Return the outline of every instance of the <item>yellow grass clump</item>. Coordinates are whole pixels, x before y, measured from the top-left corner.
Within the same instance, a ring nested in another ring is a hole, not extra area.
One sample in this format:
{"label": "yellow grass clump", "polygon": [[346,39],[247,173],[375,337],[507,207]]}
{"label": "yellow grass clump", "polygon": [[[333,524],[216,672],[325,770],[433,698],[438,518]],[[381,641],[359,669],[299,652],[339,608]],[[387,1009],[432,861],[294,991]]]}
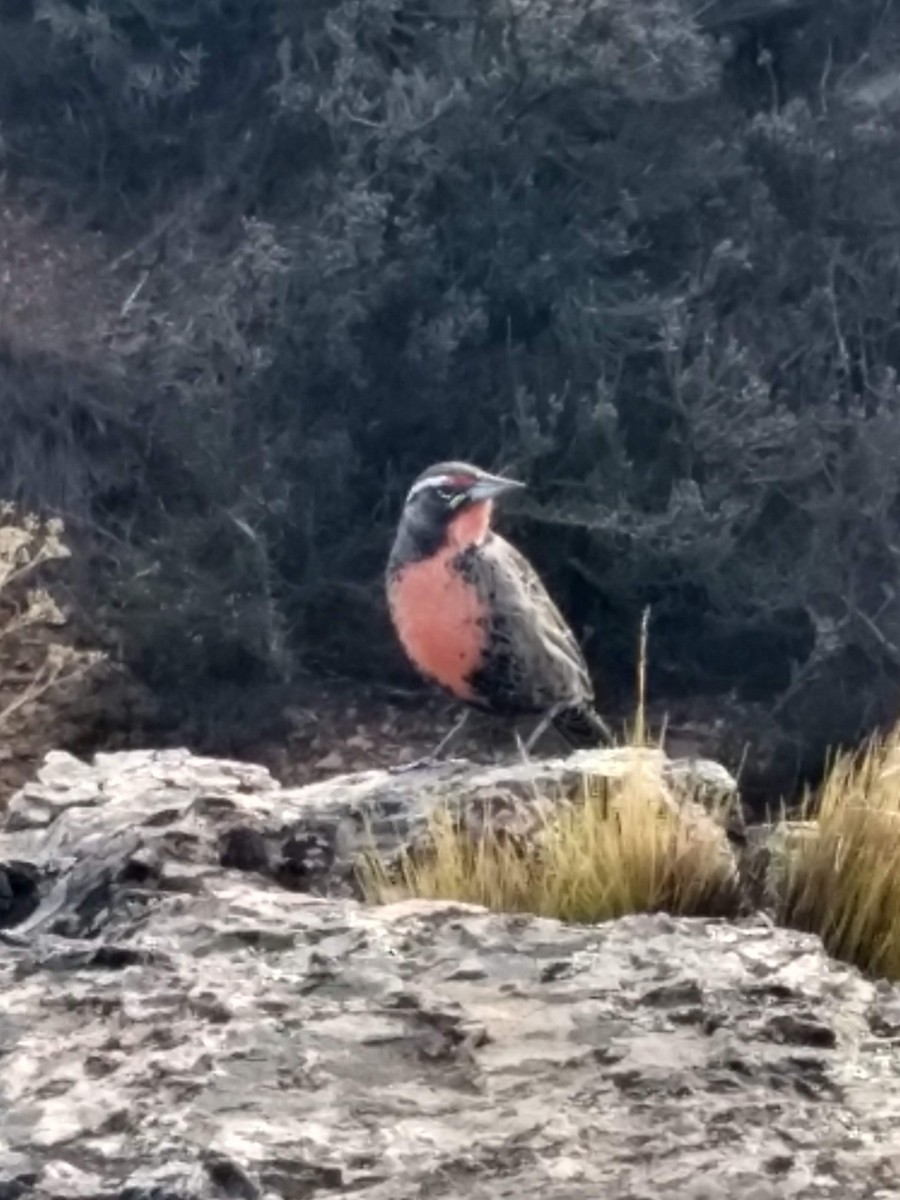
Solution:
{"label": "yellow grass clump", "polygon": [[542,819],[533,833],[520,840],[487,823],[475,838],[446,807],[439,808],[431,819],[423,853],[403,852],[397,863],[389,866],[373,852],[366,856],[359,871],[364,893],[369,902],[386,903],[409,897],[458,900],[500,911],[528,912],[569,921],[590,923],[636,912],[663,911],[682,914],[725,913],[734,909],[733,879],[718,839],[697,837],[697,828],[660,803],[660,785],[654,773],[636,769],[625,776],[610,799],[602,799],[586,779],[583,796],[574,803],[560,805],[552,817]]}
{"label": "yellow grass clump", "polygon": [[499,911],[529,912],[570,921],[590,923],[634,912],[665,911],[682,914],[731,912],[736,900],[731,869],[716,830],[709,823],[686,820],[668,795],[660,777],[657,757],[647,753],[643,697],[646,666],[646,616],[641,628],[637,717],[625,743],[634,750],[634,759],[618,782],[584,776],[581,795],[571,802],[548,806],[551,814],[536,819],[536,828],[524,837],[513,837],[487,819],[477,836],[464,826],[449,804],[439,808],[431,817],[423,853],[404,853],[389,866],[374,851],[365,856],[358,871],[364,895],[370,902],[383,903],[410,897],[465,901]]}
{"label": "yellow grass clump", "polygon": [[[829,953],[875,975],[900,980],[900,725],[885,737],[871,740],[860,752],[838,756],[828,774],[817,798],[813,835],[800,840],[785,863],[781,918],[785,924],[818,933]],[[807,799],[805,816],[812,812],[813,799]]]}

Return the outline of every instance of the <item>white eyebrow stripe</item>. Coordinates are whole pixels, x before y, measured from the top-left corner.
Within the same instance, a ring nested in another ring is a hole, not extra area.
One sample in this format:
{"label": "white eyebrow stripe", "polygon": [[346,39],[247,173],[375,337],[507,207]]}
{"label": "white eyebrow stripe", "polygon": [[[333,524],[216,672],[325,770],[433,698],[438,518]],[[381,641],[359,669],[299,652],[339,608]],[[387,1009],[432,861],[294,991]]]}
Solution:
{"label": "white eyebrow stripe", "polygon": [[438,476],[431,476],[421,480],[414,484],[410,490],[406,498],[407,504],[416,495],[423,490],[427,488],[435,488],[447,486],[452,484],[454,477],[450,475],[445,474]]}

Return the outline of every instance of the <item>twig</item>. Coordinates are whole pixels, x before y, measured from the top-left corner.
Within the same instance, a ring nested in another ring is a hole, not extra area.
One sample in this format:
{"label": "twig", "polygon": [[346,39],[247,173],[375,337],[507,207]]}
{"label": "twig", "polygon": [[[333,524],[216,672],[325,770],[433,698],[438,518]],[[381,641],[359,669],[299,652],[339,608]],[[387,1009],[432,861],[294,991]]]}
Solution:
{"label": "twig", "polygon": [[138,282],[129,294],[122,306],[119,315],[123,317],[127,315],[147,281],[150,275],[150,269],[145,269]]}
{"label": "twig", "polygon": [[66,674],[64,661],[53,664],[46,662],[32,681],[19,695],[0,710],[0,729],[7,725],[11,717],[25,705],[38,699],[57,684],[70,682],[86,674],[100,660],[91,660],[77,665]]}

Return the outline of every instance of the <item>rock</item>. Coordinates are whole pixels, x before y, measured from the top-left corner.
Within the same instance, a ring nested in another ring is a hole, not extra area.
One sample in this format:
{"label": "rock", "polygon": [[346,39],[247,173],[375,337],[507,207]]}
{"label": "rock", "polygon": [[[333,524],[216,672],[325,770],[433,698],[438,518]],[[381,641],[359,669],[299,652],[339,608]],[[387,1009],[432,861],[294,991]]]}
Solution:
{"label": "rock", "polygon": [[[511,1196],[544,1200],[771,1199],[887,1200],[900,1190],[900,1076],[896,1068],[900,991],[827,959],[818,940],[755,917],[735,922],[639,915],[592,928],[488,912],[470,905],[413,901],[372,909],[351,898],[298,891],[298,878],[355,806],[395,803],[397,824],[407,835],[440,787],[431,773],[390,776],[377,772],[302,789],[281,789],[263,770],[174,752],[100,756],[72,779],[92,803],[58,804],[52,823],[8,828],[0,836],[0,858],[40,884],[40,905],[13,915],[0,943],[0,1197],[187,1200],[355,1195],[361,1200],[496,1200]],[[519,787],[525,770],[455,766],[440,772],[474,790]],[[694,818],[700,790],[669,771],[666,798]],[[65,796],[59,759],[29,792],[40,801],[45,787]],[[582,769],[570,763],[532,767],[560,783]],[[667,771],[660,757],[646,756],[647,770]]]}
{"label": "rock", "polygon": [[740,854],[738,867],[747,903],[754,907],[779,912],[789,881],[789,869],[792,856],[818,836],[818,826],[814,820],[784,820],[776,823],[761,823],[746,830]]}
{"label": "rock", "polygon": [[[731,840],[744,834],[735,780],[717,764],[701,760],[670,761],[660,750],[583,751],[568,758],[485,767],[457,760],[399,775],[383,769],[347,774],[297,788],[282,788],[262,766],[196,757],[183,750],[137,751],[97,755],[91,767],[68,755],[51,754],[33,781],[11,799],[0,845],[0,862],[31,860],[47,880],[45,903],[31,918],[32,924],[49,919],[64,895],[65,923],[83,911],[89,922],[103,891],[139,877],[146,887],[151,879],[185,887],[198,872],[225,867],[265,874],[281,885],[302,891],[351,894],[355,886],[354,868],[361,850],[374,845],[385,860],[422,838],[437,805],[448,804],[476,836],[486,821],[524,838],[558,805],[577,802],[589,794],[615,806],[618,786],[629,772],[640,772],[662,808],[676,812],[697,838],[709,840],[711,851],[721,855],[727,873],[736,874]],[[84,863],[49,887],[75,846],[104,858],[89,870],[93,895],[85,911],[72,893],[84,876]]]}

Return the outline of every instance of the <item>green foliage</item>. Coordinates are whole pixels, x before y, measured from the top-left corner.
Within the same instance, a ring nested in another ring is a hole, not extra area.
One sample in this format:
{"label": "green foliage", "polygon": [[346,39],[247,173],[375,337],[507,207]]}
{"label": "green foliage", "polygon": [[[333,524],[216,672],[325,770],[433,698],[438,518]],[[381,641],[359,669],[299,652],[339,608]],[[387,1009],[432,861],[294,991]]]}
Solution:
{"label": "green foliage", "polygon": [[249,147],[236,136],[246,127],[246,113],[271,79],[271,5],[232,4],[218,0],[14,0],[0,18],[0,105],[4,114],[4,159],[9,178],[37,192],[56,208],[73,208],[112,224],[144,213],[173,197],[169,185],[232,168],[248,158]]}
{"label": "green foliage", "polygon": [[97,485],[82,514],[129,548],[108,565],[108,594],[121,610],[129,654],[162,688],[216,673],[287,675],[300,664],[382,671],[391,652],[380,604],[380,570],[408,478],[430,459],[459,455],[520,472],[533,485],[514,526],[576,622],[599,633],[589,647],[604,678],[625,679],[636,612],[653,605],[656,692],[742,691],[818,748],[897,711],[900,632],[896,577],[900,242],[895,214],[900,172],[891,69],[900,17],[880,0],[803,4],[630,0],[187,0],[45,0],[0,20],[7,73],[0,104],[11,181],[137,238],[147,283],[104,354],[116,360],[123,410],[146,436],[125,440],[140,462],[129,491]]}

